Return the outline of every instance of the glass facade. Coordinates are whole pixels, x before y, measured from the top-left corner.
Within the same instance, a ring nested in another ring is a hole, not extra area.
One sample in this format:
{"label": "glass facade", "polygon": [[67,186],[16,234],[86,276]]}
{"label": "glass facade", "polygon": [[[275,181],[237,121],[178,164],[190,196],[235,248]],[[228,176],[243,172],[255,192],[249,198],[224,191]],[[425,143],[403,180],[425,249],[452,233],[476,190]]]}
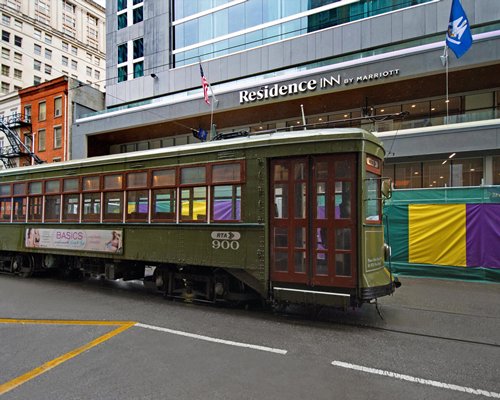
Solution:
{"label": "glass facade", "polygon": [[214,0],[194,1],[174,0],[173,24],[174,40],[174,66],[180,66],[198,62],[199,57],[204,60],[248,49],[337,25],[361,19],[418,4],[425,3],[432,0],[361,0],[347,5],[343,0],[278,0],[274,1],[262,0],[233,1],[223,0]]}
{"label": "glass facade", "polygon": [[[390,164],[386,164],[383,175],[392,178],[395,189],[428,188],[437,187],[453,187],[478,186],[482,184],[484,175],[483,158],[468,158],[466,159],[447,159],[443,161],[427,161],[407,163]],[[498,170],[498,160],[496,176],[500,177]],[[498,183],[495,183],[495,177],[492,182],[497,185],[500,181],[497,177]]]}

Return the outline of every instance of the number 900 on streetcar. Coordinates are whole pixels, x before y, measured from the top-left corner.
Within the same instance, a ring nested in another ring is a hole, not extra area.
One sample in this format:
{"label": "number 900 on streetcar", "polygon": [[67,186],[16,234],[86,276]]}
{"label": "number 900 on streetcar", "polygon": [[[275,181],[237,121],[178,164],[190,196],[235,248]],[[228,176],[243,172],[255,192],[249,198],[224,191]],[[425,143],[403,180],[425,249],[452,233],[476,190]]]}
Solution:
{"label": "number 900 on streetcar", "polygon": [[254,135],[139,152],[4,170],[0,172],[0,270],[27,277],[35,273],[56,269],[71,274],[129,280],[144,279],[169,297],[212,302],[245,302],[259,299],[278,304],[294,303],[348,307],[357,307],[392,293],[399,284],[384,264],[387,249],[384,243],[382,204],[384,197],[390,195],[390,186],[382,175],[384,152],[381,142],[373,135],[361,129],[316,129]]}

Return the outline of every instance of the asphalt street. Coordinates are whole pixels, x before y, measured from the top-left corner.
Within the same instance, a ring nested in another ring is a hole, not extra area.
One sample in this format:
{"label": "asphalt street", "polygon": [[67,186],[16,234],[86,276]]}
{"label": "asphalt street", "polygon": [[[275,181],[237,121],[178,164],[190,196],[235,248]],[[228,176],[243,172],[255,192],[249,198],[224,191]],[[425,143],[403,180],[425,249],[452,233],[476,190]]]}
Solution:
{"label": "asphalt street", "polygon": [[248,310],[172,302],[134,282],[107,282],[96,280],[73,282],[44,278],[26,280],[0,274],[0,399],[5,400],[19,399],[54,400],[89,399],[335,399],[455,399],[500,398],[500,285],[400,277],[403,285],[395,295],[380,300],[381,319],[373,305],[346,312],[323,309],[316,313],[309,309],[294,306],[285,314],[275,314],[262,310]]}

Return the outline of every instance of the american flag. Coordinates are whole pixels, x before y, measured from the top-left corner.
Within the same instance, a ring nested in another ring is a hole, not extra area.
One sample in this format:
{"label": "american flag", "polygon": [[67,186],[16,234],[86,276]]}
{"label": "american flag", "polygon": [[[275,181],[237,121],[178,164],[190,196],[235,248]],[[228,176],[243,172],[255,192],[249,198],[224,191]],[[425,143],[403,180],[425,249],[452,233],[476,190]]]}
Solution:
{"label": "american flag", "polygon": [[208,95],[209,85],[204,73],[203,69],[200,63],[200,69],[201,79],[204,95],[204,100],[206,104],[210,105],[209,94]]}

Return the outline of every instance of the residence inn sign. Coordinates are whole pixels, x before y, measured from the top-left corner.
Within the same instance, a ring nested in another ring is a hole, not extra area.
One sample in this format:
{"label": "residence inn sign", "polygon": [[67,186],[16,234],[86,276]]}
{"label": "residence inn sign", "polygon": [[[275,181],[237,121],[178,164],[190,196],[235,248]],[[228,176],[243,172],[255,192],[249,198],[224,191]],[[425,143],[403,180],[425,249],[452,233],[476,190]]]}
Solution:
{"label": "residence inn sign", "polygon": [[242,104],[282,97],[315,91],[319,89],[326,89],[331,87],[344,85],[344,86],[362,83],[382,79],[393,77],[399,75],[400,69],[392,69],[365,75],[361,75],[354,77],[346,77],[342,79],[340,75],[324,77],[317,79],[303,80],[303,81],[280,85],[281,84],[267,85],[262,87],[258,90],[253,91],[243,90],[239,92],[239,96],[240,104]]}

